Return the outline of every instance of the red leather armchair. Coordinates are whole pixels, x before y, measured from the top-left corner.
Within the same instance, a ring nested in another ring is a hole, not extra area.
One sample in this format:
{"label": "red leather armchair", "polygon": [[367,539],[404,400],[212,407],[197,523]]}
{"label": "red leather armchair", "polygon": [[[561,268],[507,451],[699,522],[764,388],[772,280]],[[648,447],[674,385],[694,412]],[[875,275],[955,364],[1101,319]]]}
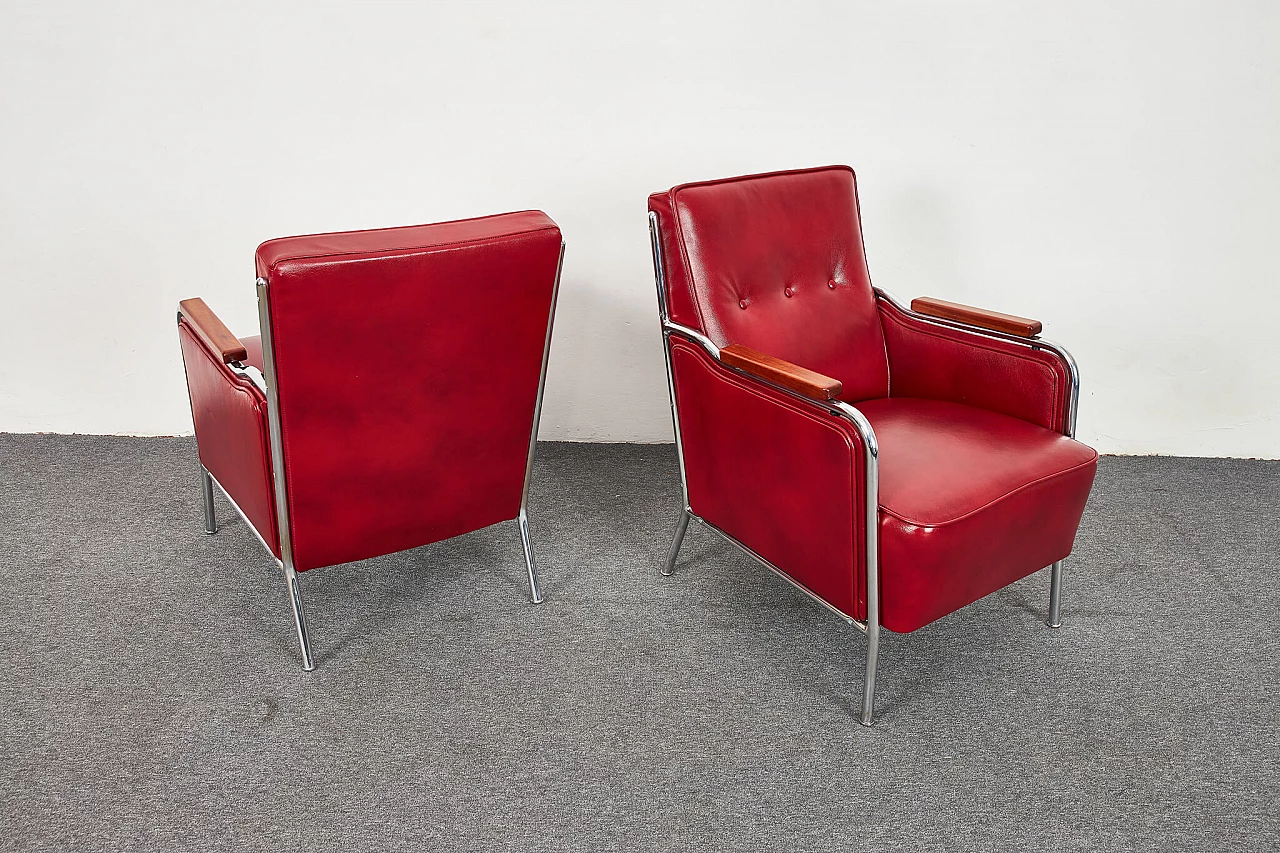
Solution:
{"label": "red leather armchair", "polygon": [[293,237],[267,241],[255,253],[261,337],[236,338],[199,298],[179,303],[178,326],[200,459],[206,532],[214,534],[213,488],[216,483],[285,571],[305,670],[315,668],[299,585],[300,572],[409,549],[515,518],[519,524],[533,601],[542,599],[525,510],[563,251],[560,229],[542,212],[530,211],[423,226]]}
{"label": "red leather armchair", "polygon": [[908,310],[871,284],[863,248],[855,176],[848,167],[829,167],[686,184],[649,197],[650,228],[684,500],[663,574],[671,574],[690,518],[699,519],[869,636],[860,723],[872,724],[879,631],[910,632],[1042,568],[1051,565],[1049,625],[1059,626],[1061,577],[1095,474],[1097,453],[1073,440],[1079,384],[1076,366],[1067,351],[1039,336],[1039,322],[932,299],[918,299]]}

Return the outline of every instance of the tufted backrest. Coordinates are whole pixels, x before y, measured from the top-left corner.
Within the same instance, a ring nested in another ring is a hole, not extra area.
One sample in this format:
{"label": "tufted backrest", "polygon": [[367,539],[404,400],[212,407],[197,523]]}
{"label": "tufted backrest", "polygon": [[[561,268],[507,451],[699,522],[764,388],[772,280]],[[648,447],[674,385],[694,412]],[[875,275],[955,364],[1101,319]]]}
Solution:
{"label": "tufted backrest", "polygon": [[296,566],[301,570],[409,549],[515,517],[521,504],[535,408],[562,244],[560,230],[543,212],[529,211],[432,225],[285,238],[264,243],[256,254],[258,276],[266,279],[279,406],[290,532]]}
{"label": "tufted backrest", "polygon": [[697,328],[719,345],[741,344],[842,381],[842,399],[850,402],[888,396],[888,366],[883,333],[864,256],[854,173],[849,167],[837,166],[686,184],[650,197],[650,209],[658,214],[669,315],[673,321]]}

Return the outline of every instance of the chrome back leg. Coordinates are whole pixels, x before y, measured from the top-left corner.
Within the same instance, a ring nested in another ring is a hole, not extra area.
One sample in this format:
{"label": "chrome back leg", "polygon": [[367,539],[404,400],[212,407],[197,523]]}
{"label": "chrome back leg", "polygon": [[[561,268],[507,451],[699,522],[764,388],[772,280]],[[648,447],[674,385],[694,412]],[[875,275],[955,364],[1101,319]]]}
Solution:
{"label": "chrome back leg", "polygon": [[673,540],[670,546],[666,561],[661,572],[665,577],[673,574],[676,562],[691,516],[689,511],[685,509],[680,512],[675,529]]}

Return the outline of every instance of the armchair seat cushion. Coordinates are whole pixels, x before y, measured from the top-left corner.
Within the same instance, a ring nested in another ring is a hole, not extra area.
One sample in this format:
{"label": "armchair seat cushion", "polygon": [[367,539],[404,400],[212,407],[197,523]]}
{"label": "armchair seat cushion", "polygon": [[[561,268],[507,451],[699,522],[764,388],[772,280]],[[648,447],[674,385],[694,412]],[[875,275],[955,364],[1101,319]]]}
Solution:
{"label": "armchair seat cushion", "polygon": [[1069,438],[1018,418],[952,402],[914,398],[885,398],[857,403],[875,430],[880,449],[880,537],[882,624],[894,631],[912,631],[1068,555],[1096,470],[1097,452]]}

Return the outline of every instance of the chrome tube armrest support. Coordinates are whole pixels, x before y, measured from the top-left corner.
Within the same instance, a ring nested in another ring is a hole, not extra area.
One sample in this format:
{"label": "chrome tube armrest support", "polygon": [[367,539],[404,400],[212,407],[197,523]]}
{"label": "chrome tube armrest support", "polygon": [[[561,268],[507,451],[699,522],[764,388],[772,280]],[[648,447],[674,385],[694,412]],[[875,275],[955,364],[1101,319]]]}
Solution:
{"label": "chrome tube armrest support", "polygon": [[662,324],[666,335],[676,334],[699,345],[723,369],[734,373],[749,380],[784,394],[793,399],[828,412],[852,423],[866,444],[872,448],[874,455],[878,456],[878,446],[872,426],[862,413],[850,404],[838,400],[820,401],[751,374],[723,362],[720,356],[720,350],[707,336],[688,327],[667,320]]}
{"label": "chrome tube armrest support", "polygon": [[663,331],[668,335],[673,333],[681,336],[699,345],[708,355],[719,363],[721,363],[720,353],[719,349],[709,337],[693,329],[668,320],[663,320]]}
{"label": "chrome tube armrest support", "polygon": [[[878,556],[878,443],[872,424],[857,408],[843,401],[822,401],[816,400],[721,362],[719,349],[708,337],[683,325],[663,320],[664,346],[670,359],[670,336],[674,334],[698,344],[722,369],[736,374],[752,382],[772,389],[806,405],[820,409],[851,424],[860,436],[864,452],[865,498],[865,525],[867,580],[867,622],[865,627],[870,635],[877,636],[879,623]],[[680,459],[683,482],[683,453],[681,447]],[[674,402],[674,383],[672,374],[671,391]],[[676,411],[676,429],[680,428]]]}
{"label": "chrome tube armrest support", "polygon": [[228,364],[228,367],[235,373],[247,379],[265,396],[267,393],[267,386],[265,378],[259,369],[251,365],[246,365],[241,362],[237,361]]}

